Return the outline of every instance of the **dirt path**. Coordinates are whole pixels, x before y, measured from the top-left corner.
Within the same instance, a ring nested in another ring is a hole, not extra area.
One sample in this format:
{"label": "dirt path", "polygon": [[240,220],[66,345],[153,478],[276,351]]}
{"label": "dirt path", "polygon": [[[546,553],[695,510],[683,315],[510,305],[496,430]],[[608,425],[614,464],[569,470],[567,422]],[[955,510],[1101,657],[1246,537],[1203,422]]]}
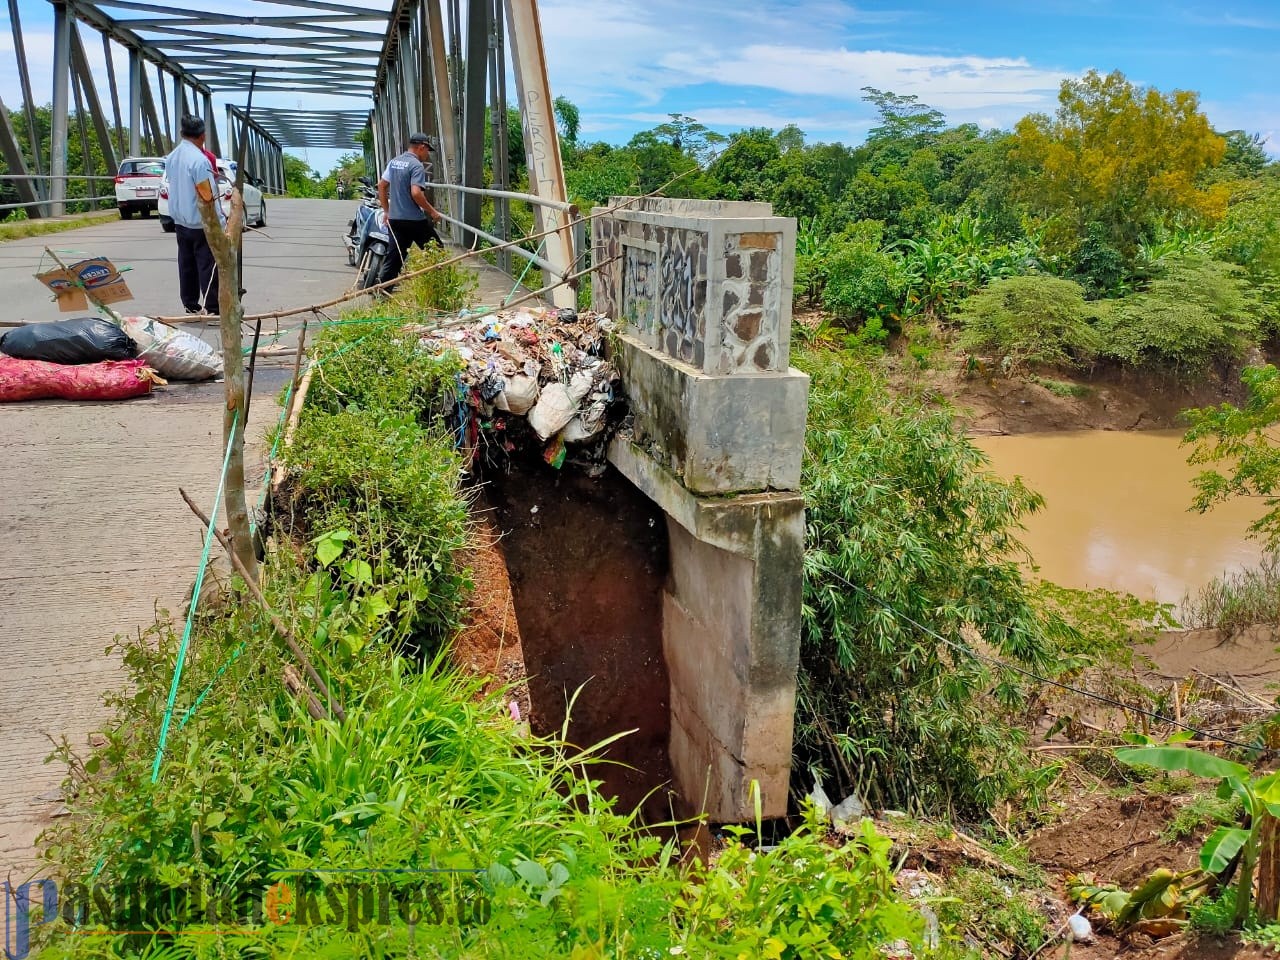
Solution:
{"label": "dirt path", "polygon": [[[119,663],[103,652],[113,638],[150,625],[157,607],[181,616],[201,549],[200,527],[177,494],[182,485],[202,504],[212,501],[221,464],[221,383],[187,387],[133,401],[104,404],[45,402],[0,407],[0,635],[5,638],[0,665],[0,876],[24,875],[34,861],[33,840],[61,804],[33,798],[55,795],[64,773],[56,764],[43,764],[54,739],[64,736],[78,748],[105,715],[100,696],[121,681]],[[258,437],[275,418],[274,404],[262,399],[261,415],[249,423],[255,468],[261,477]]]}

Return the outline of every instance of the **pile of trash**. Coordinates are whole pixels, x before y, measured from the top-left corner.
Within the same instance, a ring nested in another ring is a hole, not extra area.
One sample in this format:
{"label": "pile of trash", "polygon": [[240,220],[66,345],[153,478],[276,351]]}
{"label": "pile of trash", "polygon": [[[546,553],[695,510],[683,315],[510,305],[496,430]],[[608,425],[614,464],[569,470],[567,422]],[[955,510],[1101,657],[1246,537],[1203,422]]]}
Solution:
{"label": "pile of trash", "polygon": [[145,317],[124,317],[115,322],[93,316],[20,326],[0,336],[0,402],[53,398],[91,400],[111,400],[148,394],[153,385],[167,383],[165,378],[177,380],[205,380],[222,374],[222,359],[214,349],[193,335]]}
{"label": "pile of trash", "polygon": [[604,358],[605,336],[614,327],[611,320],[597,313],[565,309],[522,307],[474,317],[465,311],[445,327],[421,331],[421,344],[429,350],[457,352],[465,366],[459,377],[459,397],[454,417],[460,445],[473,461],[487,447],[495,447],[510,455],[525,442],[516,423],[523,419],[536,442],[543,445],[543,459],[557,469],[564,464],[569,444],[590,463],[603,464],[603,450],[617,422],[618,376],[612,364]]}

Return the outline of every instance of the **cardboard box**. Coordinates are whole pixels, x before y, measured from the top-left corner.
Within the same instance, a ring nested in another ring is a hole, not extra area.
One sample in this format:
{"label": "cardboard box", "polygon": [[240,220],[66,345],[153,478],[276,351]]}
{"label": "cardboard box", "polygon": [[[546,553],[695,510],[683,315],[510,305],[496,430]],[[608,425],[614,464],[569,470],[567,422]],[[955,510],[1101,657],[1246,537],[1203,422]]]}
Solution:
{"label": "cardboard box", "polygon": [[70,264],[65,270],[60,267],[35,276],[54,294],[61,312],[74,312],[86,310],[90,302],[86,290],[98,302],[106,304],[132,299],[132,294],[118,269],[106,257],[92,257]]}

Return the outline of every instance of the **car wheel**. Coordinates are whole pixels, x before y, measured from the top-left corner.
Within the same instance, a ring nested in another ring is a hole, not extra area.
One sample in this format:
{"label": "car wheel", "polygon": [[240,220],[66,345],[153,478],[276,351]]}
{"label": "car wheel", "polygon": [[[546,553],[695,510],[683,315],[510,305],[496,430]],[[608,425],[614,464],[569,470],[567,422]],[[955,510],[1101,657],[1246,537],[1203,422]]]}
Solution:
{"label": "car wheel", "polygon": [[161,218],[160,220],[162,231],[168,233],[175,233],[175,225],[173,219]]}
{"label": "car wheel", "polygon": [[359,279],[358,288],[362,290],[375,285],[379,282],[379,278],[383,264],[384,254],[376,252],[371,252],[366,256],[365,267]]}
{"label": "car wheel", "polygon": [[122,220],[130,220],[133,216],[133,210],[122,207],[118,209]]}
{"label": "car wheel", "polygon": [[266,212],[265,200],[261,200],[257,220],[255,226],[261,228],[266,226],[265,212]]}

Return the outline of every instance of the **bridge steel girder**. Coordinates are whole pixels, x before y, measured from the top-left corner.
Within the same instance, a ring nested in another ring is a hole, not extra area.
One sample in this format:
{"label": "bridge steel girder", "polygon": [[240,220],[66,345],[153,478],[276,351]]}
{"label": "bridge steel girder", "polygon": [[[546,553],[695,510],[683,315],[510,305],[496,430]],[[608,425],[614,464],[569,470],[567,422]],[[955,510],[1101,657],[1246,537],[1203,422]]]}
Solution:
{"label": "bridge steel girder", "polygon": [[[551,205],[533,204],[538,231],[554,231],[546,240],[549,283],[573,272],[575,261],[574,227],[571,223],[536,0],[466,0],[466,58],[461,57],[462,7],[460,0],[448,0],[448,32],[440,0],[395,0],[374,86],[373,134],[376,165],[380,168],[402,149],[409,129],[423,129],[434,139],[435,182],[482,189],[486,135],[485,108],[491,108],[488,136],[493,149],[495,185],[506,185],[506,49],[499,34],[504,18],[524,132],[531,194]],[[441,202],[468,228],[480,229],[482,207],[479,194],[449,190]],[[551,294],[557,306],[575,306],[576,290],[562,285]],[[499,231],[506,231],[510,223],[500,202],[494,208]],[[464,229],[462,240],[475,237],[473,230]]]}
{"label": "bridge steel girder", "polygon": [[228,157],[239,157],[243,140],[245,172],[264,180],[264,192],[280,194],[286,193],[283,163],[283,147],[277,139],[243,108],[228,103],[227,108],[227,133],[229,144]]}
{"label": "bridge steel girder", "polygon": [[50,155],[49,211],[51,216],[65,215],[69,108],[70,54],[70,32],[72,21],[66,2],[54,2],[54,36]]}

